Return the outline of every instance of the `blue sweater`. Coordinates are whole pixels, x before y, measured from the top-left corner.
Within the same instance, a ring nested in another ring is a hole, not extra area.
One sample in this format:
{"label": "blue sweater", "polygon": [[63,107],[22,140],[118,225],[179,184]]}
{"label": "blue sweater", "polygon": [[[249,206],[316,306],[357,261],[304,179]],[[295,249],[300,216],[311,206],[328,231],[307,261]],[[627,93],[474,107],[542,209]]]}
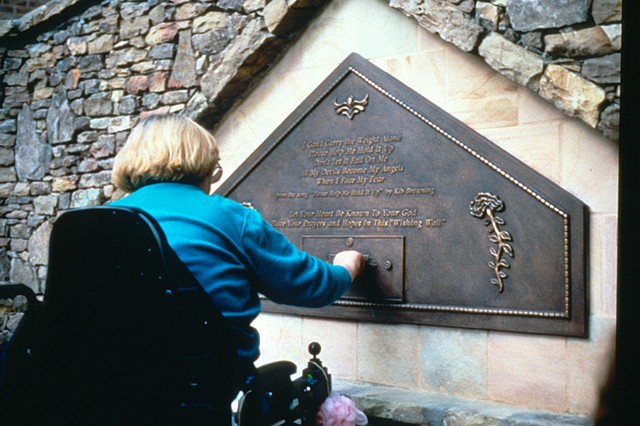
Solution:
{"label": "blue sweater", "polygon": [[170,245],[214,301],[236,332],[238,340],[238,353],[241,359],[251,363],[259,357],[259,335],[250,325],[261,310],[258,292],[278,303],[307,307],[320,307],[332,303],[344,294],[352,282],[346,268],[329,264],[299,250],[278,231],[262,219],[258,212],[218,195],[209,196],[200,189],[192,185],[178,183],[158,183],[143,187],[126,197],[111,204],[115,206],[137,207],[147,212],[158,221],[164,232]]}

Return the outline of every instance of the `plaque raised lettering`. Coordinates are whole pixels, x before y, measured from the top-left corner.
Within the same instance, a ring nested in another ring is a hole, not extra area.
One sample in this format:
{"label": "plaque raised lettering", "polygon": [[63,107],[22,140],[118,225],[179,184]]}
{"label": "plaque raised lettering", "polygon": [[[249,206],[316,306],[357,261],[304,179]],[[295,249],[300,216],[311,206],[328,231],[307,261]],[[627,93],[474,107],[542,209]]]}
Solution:
{"label": "plaque raised lettering", "polygon": [[577,336],[586,336],[587,311],[585,278],[586,256],[587,208],[581,201],[409,88],[356,54],[352,54],[301,104],[217,191],[224,196],[251,204],[269,222],[305,251],[330,262],[336,252],[352,247],[368,256],[365,272],[343,298],[330,307],[319,309],[292,308],[264,300],[264,311],[356,320],[424,324]]}

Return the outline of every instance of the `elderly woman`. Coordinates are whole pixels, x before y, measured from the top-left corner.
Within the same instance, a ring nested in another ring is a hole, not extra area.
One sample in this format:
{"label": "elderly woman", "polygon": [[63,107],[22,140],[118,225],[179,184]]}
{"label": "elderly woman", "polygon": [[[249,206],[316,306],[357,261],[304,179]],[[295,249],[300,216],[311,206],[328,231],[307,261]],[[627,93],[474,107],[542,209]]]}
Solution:
{"label": "elderly woman", "polygon": [[250,325],[260,311],[259,292],[278,303],[309,307],[321,307],[331,303],[343,295],[364,266],[364,258],[359,252],[347,251],[337,254],[332,265],[299,250],[253,210],[218,195],[209,195],[210,186],[222,176],[217,143],[210,133],[192,120],[178,115],[151,115],[141,121],[132,131],[126,143],[116,157],[113,169],[113,182],[120,189],[130,194],[111,205],[141,208],[155,218],[165,233],[169,244],[214,301],[236,333],[239,357],[250,366],[259,357],[259,335]]}

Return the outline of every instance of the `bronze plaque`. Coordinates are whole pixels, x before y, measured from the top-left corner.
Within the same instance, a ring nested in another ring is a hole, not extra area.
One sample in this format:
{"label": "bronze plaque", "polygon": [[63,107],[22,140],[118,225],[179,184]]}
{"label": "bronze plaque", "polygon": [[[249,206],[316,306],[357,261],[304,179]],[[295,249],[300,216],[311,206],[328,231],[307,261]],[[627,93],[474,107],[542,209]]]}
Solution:
{"label": "bronze plaque", "polygon": [[415,92],[356,54],[351,55],[297,108],[220,188],[217,193],[252,205],[268,221],[302,249],[328,261],[339,251],[352,247],[368,256],[366,271],[343,298],[331,306],[320,309],[292,308],[264,300],[264,311],[357,320],[438,325],[586,337],[587,305],[585,276],[588,209],[584,203]]}

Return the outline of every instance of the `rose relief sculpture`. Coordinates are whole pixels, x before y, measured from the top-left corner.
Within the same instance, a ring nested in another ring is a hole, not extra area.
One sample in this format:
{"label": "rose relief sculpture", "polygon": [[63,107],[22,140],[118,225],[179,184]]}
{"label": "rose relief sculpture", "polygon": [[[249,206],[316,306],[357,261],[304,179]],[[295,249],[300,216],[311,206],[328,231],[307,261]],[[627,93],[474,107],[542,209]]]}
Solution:
{"label": "rose relief sculpture", "polygon": [[501,212],[505,209],[505,205],[499,197],[490,193],[482,192],[477,195],[474,200],[470,202],[470,211],[471,215],[480,219],[484,219],[485,226],[490,226],[489,239],[497,247],[490,247],[490,252],[494,259],[489,261],[488,265],[495,273],[495,278],[491,278],[491,283],[497,287],[501,294],[504,290],[504,281],[508,276],[502,269],[511,267],[505,256],[514,257],[514,251],[511,244],[512,238],[511,234],[507,231],[499,229],[501,225],[505,225],[505,221],[495,213]]}

